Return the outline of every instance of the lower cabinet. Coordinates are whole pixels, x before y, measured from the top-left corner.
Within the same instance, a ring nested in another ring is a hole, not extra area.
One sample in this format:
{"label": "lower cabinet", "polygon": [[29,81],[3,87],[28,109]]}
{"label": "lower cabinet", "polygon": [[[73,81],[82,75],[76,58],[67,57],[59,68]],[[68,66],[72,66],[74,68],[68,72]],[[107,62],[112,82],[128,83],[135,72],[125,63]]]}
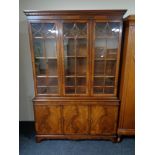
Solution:
{"label": "lower cabinet", "polygon": [[64,130],[64,134],[88,134],[89,129],[89,125],[88,110],[88,106],[63,106],[63,118]]}
{"label": "lower cabinet", "polygon": [[[89,136],[96,136],[100,135],[104,136],[112,136],[116,134],[116,128],[118,116],[118,107],[116,104],[115,106],[90,104],[80,105],[75,104],[77,105],[72,105],[68,104],[63,105],[57,104],[59,105],[45,104],[47,105],[41,104],[34,104],[35,117],[35,121],[36,131],[37,135],[57,135],[61,137],[61,135],[65,135],[74,136],[81,135],[85,139],[89,138]],[[52,139],[52,137],[49,138]]]}
{"label": "lower cabinet", "polygon": [[35,110],[35,125],[37,134],[61,134],[62,132],[61,127],[62,129],[61,124],[61,115],[60,106],[53,106],[49,105],[43,106],[45,105],[38,105],[40,106],[36,105],[38,106],[34,106]]}
{"label": "lower cabinet", "polygon": [[90,127],[91,125],[91,132],[89,133],[94,134],[114,134],[116,133],[117,117],[118,113],[118,109],[117,107],[109,106],[100,106],[96,105],[98,106],[91,106],[91,122]]}

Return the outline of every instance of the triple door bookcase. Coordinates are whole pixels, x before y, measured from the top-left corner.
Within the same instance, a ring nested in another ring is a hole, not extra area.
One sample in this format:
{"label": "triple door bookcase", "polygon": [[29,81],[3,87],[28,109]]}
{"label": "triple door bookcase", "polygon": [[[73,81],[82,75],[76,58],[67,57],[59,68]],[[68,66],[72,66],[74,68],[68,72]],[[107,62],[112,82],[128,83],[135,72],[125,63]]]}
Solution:
{"label": "triple door bookcase", "polygon": [[38,142],[44,139],[109,139],[114,141],[117,137],[117,126],[119,105],[120,105],[117,91],[118,89],[120,54],[121,47],[122,27],[122,18],[126,10],[82,10],[80,11],[24,11],[28,20],[28,25],[30,45],[32,61],[35,96],[33,100],[34,104],[34,110],[36,134],[36,139]]}

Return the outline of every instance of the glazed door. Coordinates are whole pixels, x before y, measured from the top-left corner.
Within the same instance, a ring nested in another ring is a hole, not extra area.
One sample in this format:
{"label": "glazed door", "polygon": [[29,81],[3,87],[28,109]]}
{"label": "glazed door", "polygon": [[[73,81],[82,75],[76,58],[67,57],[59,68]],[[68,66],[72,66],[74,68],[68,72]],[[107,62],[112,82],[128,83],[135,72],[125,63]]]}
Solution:
{"label": "glazed door", "polygon": [[120,45],[121,23],[119,22],[111,22],[96,21],[93,25],[94,29],[93,40],[94,41],[92,54],[93,59],[92,66],[92,95],[99,96],[112,96],[116,95],[117,89],[118,70],[120,53]]}
{"label": "glazed door", "polygon": [[88,65],[88,39],[88,25],[87,21],[64,21],[62,25],[63,33],[62,38],[63,46],[62,44],[63,49],[62,53],[63,53],[64,81],[64,95],[79,96],[88,94],[88,76],[89,72]]}
{"label": "glazed door", "polygon": [[32,46],[33,50],[32,55],[34,71],[34,74],[36,78],[34,79],[35,83],[36,90],[36,94],[41,95],[60,95],[60,85],[59,56],[58,36],[57,22],[51,21],[47,23],[41,23],[35,22],[30,24],[31,26],[31,31],[32,37],[31,35],[32,42]]}

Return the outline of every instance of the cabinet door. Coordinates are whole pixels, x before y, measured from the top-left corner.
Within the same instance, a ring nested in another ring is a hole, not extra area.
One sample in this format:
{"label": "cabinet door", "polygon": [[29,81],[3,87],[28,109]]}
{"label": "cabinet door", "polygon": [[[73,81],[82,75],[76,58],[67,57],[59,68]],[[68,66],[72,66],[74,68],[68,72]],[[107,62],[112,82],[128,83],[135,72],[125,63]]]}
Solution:
{"label": "cabinet door", "polygon": [[96,21],[94,24],[94,41],[93,58],[92,85],[92,94],[95,95],[109,96],[116,95],[117,88],[118,70],[119,63],[120,47],[120,41],[121,27],[121,23],[117,22],[106,22]]}
{"label": "cabinet door", "polygon": [[88,64],[88,24],[86,21],[80,22],[75,22],[69,21],[71,22],[64,21],[63,26],[63,48],[64,76],[64,94],[67,95],[81,95],[79,96],[88,94],[88,87],[87,89],[88,83],[88,71],[89,73]]}
{"label": "cabinet door", "polygon": [[99,134],[103,135],[108,134],[115,134],[116,132],[117,117],[118,113],[118,109],[117,107],[107,106],[103,106],[95,105],[97,106],[93,105],[95,106],[91,106],[91,132],[89,133],[94,134]]}
{"label": "cabinet door", "polygon": [[32,45],[33,43],[33,53],[32,53],[34,65],[34,74],[36,78],[35,81],[36,91],[38,95],[56,95],[60,94],[60,89],[59,68],[59,53],[58,48],[59,50],[58,43],[58,33],[57,24],[56,22],[52,22],[50,23],[31,23]]}
{"label": "cabinet door", "polygon": [[61,128],[61,111],[60,106],[54,106],[42,105],[38,106],[40,105],[35,105],[34,109],[35,111],[35,120],[36,130],[37,134],[60,134],[62,133]]}
{"label": "cabinet door", "polygon": [[63,111],[64,127],[64,133],[67,134],[87,134],[88,132],[88,106],[79,106],[74,105],[70,106],[64,106]]}

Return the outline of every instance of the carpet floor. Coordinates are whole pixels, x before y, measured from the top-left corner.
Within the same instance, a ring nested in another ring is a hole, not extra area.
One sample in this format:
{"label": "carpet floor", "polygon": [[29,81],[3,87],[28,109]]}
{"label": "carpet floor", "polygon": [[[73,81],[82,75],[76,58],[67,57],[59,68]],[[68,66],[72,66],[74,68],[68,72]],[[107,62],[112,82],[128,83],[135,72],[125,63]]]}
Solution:
{"label": "carpet floor", "polygon": [[68,140],[49,140],[43,141],[40,143],[36,143],[35,140],[34,131],[31,132],[30,130],[27,132],[20,132],[19,147],[19,151],[20,155],[134,155],[135,153],[135,139],[133,138],[123,138],[123,140],[119,143],[112,143],[111,141],[97,140],[82,140],[78,141]]}

